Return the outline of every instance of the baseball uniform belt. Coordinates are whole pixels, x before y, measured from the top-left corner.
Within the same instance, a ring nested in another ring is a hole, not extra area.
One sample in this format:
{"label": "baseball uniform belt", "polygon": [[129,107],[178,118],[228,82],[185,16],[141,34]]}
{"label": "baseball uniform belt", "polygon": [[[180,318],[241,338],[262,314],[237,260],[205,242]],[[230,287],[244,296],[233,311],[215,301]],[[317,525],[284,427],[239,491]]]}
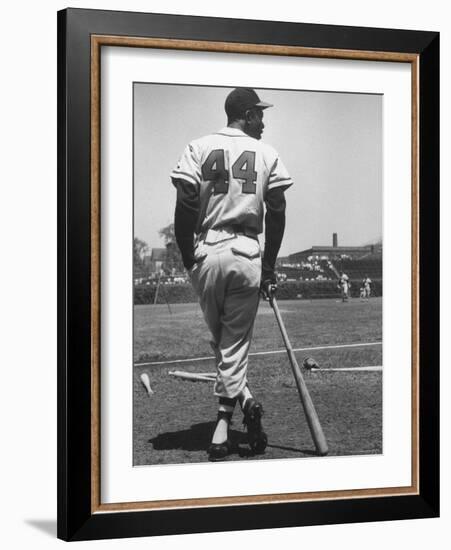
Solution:
{"label": "baseball uniform belt", "polygon": [[222,227],[218,229],[210,229],[203,233],[199,234],[199,240],[203,241],[207,244],[215,244],[235,238],[239,235],[243,235],[253,239],[258,240],[257,232],[240,226],[231,226],[229,227]]}

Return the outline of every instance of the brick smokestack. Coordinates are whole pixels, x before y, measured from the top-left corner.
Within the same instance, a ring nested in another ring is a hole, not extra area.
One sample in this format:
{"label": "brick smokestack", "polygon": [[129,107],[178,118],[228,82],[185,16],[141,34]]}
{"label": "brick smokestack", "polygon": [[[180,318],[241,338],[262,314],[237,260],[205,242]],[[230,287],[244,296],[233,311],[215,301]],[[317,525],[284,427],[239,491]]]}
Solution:
{"label": "brick smokestack", "polygon": [[337,233],[333,233],[333,247],[336,248],[338,247],[338,238]]}

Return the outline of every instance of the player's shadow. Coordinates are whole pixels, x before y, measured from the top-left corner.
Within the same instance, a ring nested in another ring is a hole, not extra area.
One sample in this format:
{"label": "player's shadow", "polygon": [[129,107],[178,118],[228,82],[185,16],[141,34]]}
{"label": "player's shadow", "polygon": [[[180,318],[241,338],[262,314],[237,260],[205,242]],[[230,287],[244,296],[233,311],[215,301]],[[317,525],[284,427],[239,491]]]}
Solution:
{"label": "player's shadow", "polygon": [[[300,455],[307,456],[316,456],[317,453],[313,450],[309,449],[304,449],[268,443],[267,449],[277,449],[285,451],[289,451],[293,453],[292,458]],[[254,452],[245,444],[240,444],[236,446],[237,453],[241,458],[252,457],[256,456]],[[281,458],[279,457],[270,457],[273,458]]]}
{"label": "player's shadow", "polygon": [[[211,439],[215,426],[215,422],[206,422],[192,425],[189,429],[162,433],[147,441],[158,451],[170,450],[199,451],[205,451],[211,443]],[[229,428],[229,438],[232,443],[232,454],[237,454],[242,458],[252,457],[256,454],[248,447],[246,435],[243,432]],[[278,449],[304,455],[312,456],[316,455],[315,451],[311,449],[304,449],[273,444],[268,444],[268,448]]]}
{"label": "player's shadow", "polygon": [[[216,422],[203,422],[205,423],[194,424],[188,429],[171,432],[162,433],[147,441],[153,445],[154,450],[171,450],[200,451],[205,451],[211,443],[211,439],[215,426]],[[242,439],[243,433],[233,429],[229,429],[229,437],[235,445]]]}
{"label": "player's shadow", "polygon": [[272,444],[268,444],[268,448],[272,448],[282,450],[295,452],[293,453],[301,453],[304,455],[312,456],[316,456],[317,452],[315,450],[309,449],[303,449],[299,448],[280,445]]}

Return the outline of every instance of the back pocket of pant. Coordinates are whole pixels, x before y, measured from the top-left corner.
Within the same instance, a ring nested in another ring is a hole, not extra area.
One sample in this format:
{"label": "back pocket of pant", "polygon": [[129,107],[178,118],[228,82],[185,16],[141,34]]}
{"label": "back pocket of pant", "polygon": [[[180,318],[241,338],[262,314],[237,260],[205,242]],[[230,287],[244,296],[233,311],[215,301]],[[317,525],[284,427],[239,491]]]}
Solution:
{"label": "back pocket of pant", "polygon": [[246,258],[251,260],[260,257],[260,252],[258,251],[253,253],[242,250],[232,247],[231,250],[235,255],[242,256]]}

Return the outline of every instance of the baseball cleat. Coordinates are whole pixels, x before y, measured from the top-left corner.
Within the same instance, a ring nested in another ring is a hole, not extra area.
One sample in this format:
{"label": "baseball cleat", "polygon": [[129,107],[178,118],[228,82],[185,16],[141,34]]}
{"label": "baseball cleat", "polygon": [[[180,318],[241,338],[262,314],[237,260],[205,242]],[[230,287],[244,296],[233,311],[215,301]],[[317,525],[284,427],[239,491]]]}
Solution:
{"label": "baseball cleat", "polygon": [[243,424],[246,425],[248,438],[248,442],[252,451],[256,454],[262,454],[266,448],[268,440],[267,435],[263,430],[261,419],[263,412],[263,406],[252,398],[248,398],[245,403],[243,410],[244,415]]}
{"label": "baseball cleat", "polygon": [[223,460],[226,456],[230,454],[232,450],[232,445],[230,440],[228,436],[228,431],[231,421],[233,412],[218,411],[217,421],[215,430],[215,434],[218,427],[218,422],[225,420],[227,423],[227,430],[226,434],[227,436],[226,440],[220,443],[211,443],[207,451],[208,453],[208,457],[210,461],[218,461]]}
{"label": "baseball cleat", "polygon": [[228,439],[222,443],[218,444],[210,444],[208,451],[208,457],[210,461],[219,461],[225,459],[231,452],[231,443],[229,439]]}

